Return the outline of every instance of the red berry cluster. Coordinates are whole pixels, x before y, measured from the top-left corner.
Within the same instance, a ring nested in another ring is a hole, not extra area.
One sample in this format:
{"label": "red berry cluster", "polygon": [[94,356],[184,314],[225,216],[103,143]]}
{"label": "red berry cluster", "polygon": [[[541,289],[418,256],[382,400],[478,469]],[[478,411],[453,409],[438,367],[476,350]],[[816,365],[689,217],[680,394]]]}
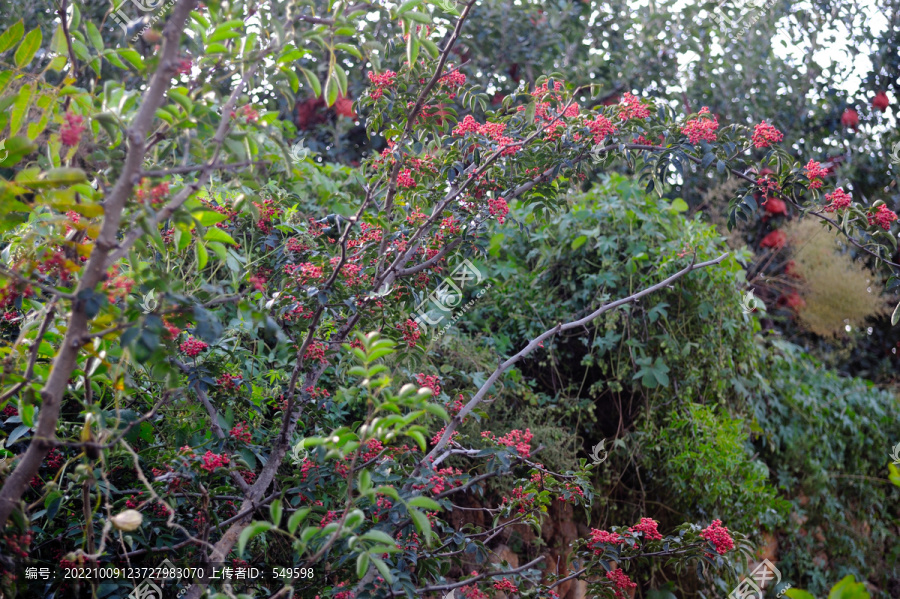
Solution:
{"label": "red berry cluster", "polygon": [[83,117],[68,110],[63,117],[65,121],[60,130],[60,137],[63,145],[72,147],[76,146],[80,143],[81,135],[86,127],[83,124]]}
{"label": "red berry cluster", "polygon": [[5,539],[5,544],[10,554],[23,558],[29,558],[29,547],[33,539],[33,535],[31,531],[26,531],[20,535],[18,534],[8,534]]}
{"label": "red berry cluster", "polygon": [[629,528],[629,531],[635,533],[642,533],[644,540],[650,541],[655,540],[662,540],[662,536],[658,531],[658,524],[654,519],[642,517],[637,525]]}
{"label": "red berry cluster", "polygon": [[755,148],[765,148],[770,146],[771,144],[780,142],[784,138],[783,134],[772,125],[764,121],[756,125],[752,138],[752,142]]}
{"label": "red berry cluster", "polygon": [[64,456],[56,449],[54,447],[47,455],[45,459],[47,466],[53,469],[58,468],[62,466],[65,460]]}
{"label": "red berry cluster", "polygon": [[852,199],[850,195],[845,192],[842,188],[838,188],[833,192],[825,195],[825,199],[830,203],[824,207],[826,212],[834,212],[848,208],[850,206]]}
{"label": "red berry cluster", "polygon": [[323,364],[327,364],[327,360],[325,355],[327,346],[324,342],[318,341],[312,341],[307,348],[304,357],[307,360],[316,360]]}
{"label": "red berry cluster", "polygon": [[493,588],[497,590],[507,592],[514,593],[518,593],[518,589],[511,581],[504,577],[501,581],[493,584]]}
{"label": "red berry cluster", "polygon": [[397,75],[394,71],[388,70],[381,74],[376,74],[371,71],[367,72],[368,77],[374,87],[374,89],[369,92],[371,97],[376,100],[382,97],[384,88],[392,86]]}
{"label": "red berry cluster", "polygon": [[723,526],[721,520],[716,519],[709,526],[700,533],[700,537],[712,542],[716,550],[719,554],[723,554],[734,548],[734,543],[727,528]]}
{"label": "red berry cluster", "polygon": [[421,335],[417,323],[411,319],[407,319],[405,322],[400,324],[397,328],[400,330],[404,340],[409,348],[415,347]]}
{"label": "red berry cluster", "polygon": [[805,168],[805,175],[809,180],[808,189],[818,189],[824,184],[820,179],[828,173],[828,168],[823,168],[820,163],[813,160],[810,160]]}
{"label": "red berry cluster", "polygon": [[626,92],[623,96],[622,101],[619,107],[619,114],[622,119],[626,121],[632,119],[644,119],[650,117],[649,109],[640,102],[640,99],[630,93]]}
{"label": "red berry cluster", "polygon": [[606,530],[592,529],[591,532],[591,541],[586,545],[593,550],[596,555],[600,555],[604,552],[602,548],[597,548],[596,545],[603,544],[616,544],[620,545],[625,543],[625,541],[618,533],[605,531]]}
{"label": "red berry cluster", "polygon": [[873,215],[871,212],[867,214],[867,219],[870,226],[877,223],[881,228],[887,231],[890,230],[891,224],[894,221],[899,217],[885,205],[882,204],[877,207],[876,211]]}
{"label": "red berry cluster", "polygon": [[423,373],[418,373],[416,377],[417,384],[421,387],[429,388],[435,396],[439,395],[441,391],[440,378],[436,375],[426,375]]}
{"label": "red berry cluster", "polygon": [[192,337],[190,337],[180,345],[181,352],[190,357],[195,357],[208,348],[208,344]]}
{"label": "red berry cluster", "polygon": [[252,435],[246,422],[242,422],[233,426],[230,432],[231,437],[245,443],[250,443],[252,439]]}
{"label": "red berry cluster", "polygon": [[620,567],[615,570],[609,571],[606,575],[609,580],[612,581],[616,589],[615,594],[616,599],[624,599],[626,594],[629,590],[637,587],[637,584],[632,581],[624,572]]}
{"label": "red berry cluster", "polygon": [[689,120],[682,129],[683,133],[688,136],[689,143],[696,144],[700,141],[715,142],[717,137],[716,132],[718,125],[716,117],[711,114],[709,108],[704,106],[700,111],[697,118]]}
{"label": "red berry cluster", "polygon": [[527,427],[524,433],[517,429],[512,430],[502,437],[493,439],[496,443],[510,447],[514,447],[519,454],[524,457],[529,457],[531,450],[530,442],[534,436]]}
{"label": "red berry cluster", "polygon": [[200,467],[210,473],[219,467],[225,467],[231,462],[228,456],[224,454],[219,455],[215,454],[208,450],[202,457],[203,462]]}

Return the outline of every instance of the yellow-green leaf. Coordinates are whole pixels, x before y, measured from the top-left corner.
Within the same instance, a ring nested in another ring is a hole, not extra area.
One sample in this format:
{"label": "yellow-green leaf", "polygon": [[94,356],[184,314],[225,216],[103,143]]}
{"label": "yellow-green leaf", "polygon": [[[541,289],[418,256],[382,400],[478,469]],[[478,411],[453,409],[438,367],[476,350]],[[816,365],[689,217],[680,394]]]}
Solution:
{"label": "yellow-green leaf", "polygon": [[63,55],[56,55],[51,61],[48,65],[46,69],[60,72],[68,61],[67,57]]}
{"label": "yellow-green leaf", "polygon": [[677,198],[672,201],[671,205],[671,209],[676,212],[686,212],[689,208],[687,204],[682,198]]}
{"label": "yellow-green leaf", "polygon": [[206,54],[226,54],[230,52],[227,47],[220,43],[212,43],[207,46],[206,50]]}
{"label": "yellow-green leaf", "polygon": [[204,239],[208,241],[216,241],[236,245],[236,241],[227,233],[221,229],[214,227],[207,230],[206,234],[204,235]]}
{"label": "yellow-green leaf", "polygon": [[29,32],[24,38],[18,49],[16,51],[14,57],[17,67],[22,68],[30,63],[37,51],[40,47],[42,42],[42,34],[39,27]]}
{"label": "yellow-green leaf", "polygon": [[43,132],[47,125],[49,120],[49,111],[42,112],[42,114],[40,119],[36,122],[29,123],[26,130],[27,137],[33,141]]}
{"label": "yellow-green leaf", "polygon": [[4,91],[10,80],[12,79],[13,75],[12,71],[4,71],[0,73],[0,94]]}
{"label": "yellow-green leaf", "polygon": [[11,111],[10,124],[10,135],[15,137],[22,125],[26,116],[32,100],[34,89],[34,85],[30,83],[22,86]]}
{"label": "yellow-green leaf", "polygon": [[41,175],[41,179],[49,183],[61,185],[69,185],[84,182],[88,179],[86,172],[79,168],[73,168],[63,167],[50,169]]}
{"label": "yellow-green leaf", "polygon": [[191,213],[192,215],[202,226],[209,227],[226,220],[229,216],[212,210],[200,209]]}
{"label": "yellow-green leaf", "polygon": [[14,24],[0,35],[0,54],[6,51],[21,40],[24,34],[24,24],[22,18],[16,23]]}
{"label": "yellow-green leaf", "polygon": [[192,237],[190,231],[186,231],[176,227],[175,236],[176,245],[178,252],[182,251],[190,245]]}
{"label": "yellow-green leaf", "polygon": [[25,136],[17,136],[9,139],[3,140],[4,147],[0,154],[6,156],[0,162],[0,167],[11,167],[15,165],[25,156],[36,150],[37,146]]}

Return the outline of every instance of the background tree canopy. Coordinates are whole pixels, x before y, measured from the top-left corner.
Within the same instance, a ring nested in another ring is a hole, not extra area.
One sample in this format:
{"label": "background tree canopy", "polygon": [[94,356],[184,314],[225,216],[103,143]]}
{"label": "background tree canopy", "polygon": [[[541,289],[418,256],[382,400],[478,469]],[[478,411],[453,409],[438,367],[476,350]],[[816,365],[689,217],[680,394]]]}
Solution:
{"label": "background tree canopy", "polygon": [[3,6],[0,48],[0,597],[289,597],[349,599],[397,597],[670,599],[676,597],[900,598],[900,403],[896,394],[900,281],[897,100],[900,95],[900,2],[726,3],[468,0],[346,1],[51,0]]}

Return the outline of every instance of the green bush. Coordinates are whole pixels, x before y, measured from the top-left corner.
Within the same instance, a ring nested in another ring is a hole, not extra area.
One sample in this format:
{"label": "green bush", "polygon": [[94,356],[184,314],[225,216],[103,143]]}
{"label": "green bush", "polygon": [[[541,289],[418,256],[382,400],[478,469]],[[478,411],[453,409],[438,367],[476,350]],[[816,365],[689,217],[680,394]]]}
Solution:
{"label": "green bush", "polygon": [[760,431],[756,446],[773,473],[781,492],[792,501],[794,513],[790,525],[779,537],[779,568],[790,573],[790,580],[820,594],[827,590],[829,581],[851,574],[859,578],[866,578],[886,591],[891,579],[900,579],[900,549],[896,542],[900,490],[888,481],[886,468],[892,446],[900,439],[900,403],[894,393],[876,388],[868,381],[837,376],[795,345],[774,344],[766,359],[763,382],[751,405]]}
{"label": "green bush", "polygon": [[[636,303],[608,313],[579,334],[559,338],[509,374],[490,409],[495,428],[539,427],[546,447],[539,457],[552,468],[572,452],[588,457],[593,445],[605,437],[610,457],[596,472],[597,494],[591,525],[645,515],[664,520],[720,518],[729,526],[750,534],[773,529],[778,539],[778,565],[787,580],[820,592],[830,568],[886,585],[898,556],[890,546],[898,491],[886,483],[884,468],[892,439],[899,439],[897,397],[859,380],[839,377],[794,346],[763,338],[757,317],[741,313],[743,271],[736,258],[728,257],[720,266],[697,271]],[[682,214],[683,203],[647,197],[626,180],[614,178],[582,195],[569,198],[571,210],[542,224],[521,210],[510,213],[517,219],[493,238],[480,269],[497,282],[434,351],[446,377],[477,381],[503,355],[514,353],[530,338],[556,324],[660,281],[685,265],[695,249],[697,262],[718,256],[725,246],[711,226]]]}

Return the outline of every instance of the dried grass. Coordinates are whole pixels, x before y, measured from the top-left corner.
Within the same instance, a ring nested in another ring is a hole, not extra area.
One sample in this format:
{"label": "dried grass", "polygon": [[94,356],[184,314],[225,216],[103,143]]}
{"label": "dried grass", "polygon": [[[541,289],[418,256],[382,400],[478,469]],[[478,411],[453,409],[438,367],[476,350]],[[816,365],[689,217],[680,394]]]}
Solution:
{"label": "dried grass", "polygon": [[845,336],[845,326],[862,327],[866,317],[884,313],[888,306],[882,296],[882,288],[874,274],[841,250],[837,233],[829,230],[811,218],[793,221],[786,230],[797,273],[802,277],[799,287],[806,304],[798,313],[801,324],[814,333],[826,337]]}

